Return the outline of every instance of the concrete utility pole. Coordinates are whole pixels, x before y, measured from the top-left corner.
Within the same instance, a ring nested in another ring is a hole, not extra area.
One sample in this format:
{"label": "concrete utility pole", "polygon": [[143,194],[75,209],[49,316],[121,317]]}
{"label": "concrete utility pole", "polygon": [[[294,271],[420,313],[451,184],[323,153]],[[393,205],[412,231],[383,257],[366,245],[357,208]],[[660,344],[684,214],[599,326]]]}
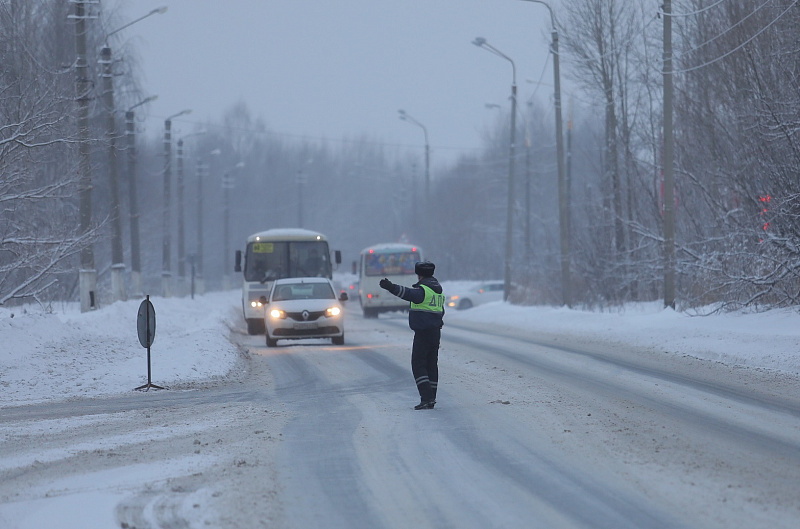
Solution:
{"label": "concrete utility pole", "polygon": [[529,270],[532,259],[531,222],[531,186],[532,182],[531,165],[531,149],[532,145],[529,128],[526,119],[526,124],[525,147],[526,151],[525,162],[526,166],[525,189],[525,224],[524,226],[526,275]]}
{"label": "concrete utility pole", "polygon": [[[303,227],[304,215],[304,188],[307,181],[307,177],[302,168],[300,168],[297,173],[296,182],[297,180],[297,185],[298,217],[297,225],[300,229]],[[228,205],[227,190],[228,188],[226,187],[225,203],[226,217],[227,218]],[[226,225],[226,234],[227,232],[227,223]]]}
{"label": "concrete utility pole", "polygon": [[164,146],[164,156],[165,160],[163,186],[162,235],[162,296],[167,298],[172,296],[171,275],[171,220],[170,216],[171,200],[171,119],[165,120],[164,138],[163,142]]}
{"label": "concrete utility pole", "polygon": [[133,107],[126,112],[127,172],[129,192],[129,215],[131,250],[131,289],[134,296],[138,297],[142,294],[140,245],[137,180],[136,173],[136,149],[134,112]]}
{"label": "concrete utility pole", "polygon": [[76,50],[76,100],[78,107],[77,121],[79,144],[79,202],[80,236],[88,238],[84,242],[80,254],[79,287],[81,313],[97,308],[96,292],[97,288],[97,272],[95,267],[92,237],[92,182],[89,137],[89,101],[92,84],[89,78],[87,56],[87,19],[97,18],[86,14],[86,4],[90,1],[74,0],[75,14],[68,17],[75,21]]}
{"label": "concrete utility pole", "polygon": [[183,145],[184,141],[181,137],[177,143],[177,201],[178,209],[177,213],[178,229],[178,243],[177,247],[178,269],[178,290],[179,296],[184,296],[186,291],[186,265],[185,241],[184,202],[184,164]]}
{"label": "concrete utility pole", "polygon": [[663,172],[664,178],[664,306],[675,308],[675,226],[674,173],[673,169],[674,151],[673,120],[673,86],[672,25],[671,0],[665,0],[663,4],[663,17],[664,21],[663,32],[663,88],[664,152],[663,156],[664,162]]}
{"label": "concrete utility pole", "polygon": [[203,275],[203,180],[208,171],[207,164],[200,159],[197,163],[197,191],[198,195],[197,202],[197,237],[195,262],[196,270],[196,289],[198,294],[205,294],[205,285]]}
{"label": "concrete utility pole", "polygon": [[425,143],[425,204],[427,209],[428,202],[430,194],[430,146],[427,128],[423,124],[401,109],[397,111],[399,112],[399,119],[409,122],[419,127],[423,130]]}
{"label": "concrete utility pole", "polygon": [[547,2],[540,0],[522,0],[544,5],[549,10],[551,21],[551,36],[552,40],[551,49],[553,56],[554,80],[554,97],[558,178],[559,219],[560,235],[562,290],[562,302],[564,306],[572,307],[571,277],[570,234],[568,198],[568,190],[565,171],[562,112],[560,77],[559,37],[552,8]]}
{"label": "concrete utility pole", "polygon": [[[112,247],[111,283],[113,302],[128,299],[125,289],[124,274],[125,268],[123,254],[122,227],[119,182],[119,165],[116,142],[117,136],[112,66],[113,62],[111,49],[108,44],[110,37],[122,30],[150,16],[166,12],[167,7],[162,7],[153,10],[141,17],[128,23],[106,35],[106,45],[102,48],[100,63],[102,68],[103,98],[103,104],[106,116],[106,139],[109,151],[109,176],[111,199]],[[141,289],[140,268],[136,267],[139,274],[135,288],[137,294]],[[136,257],[138,261],[138,223],[135,235],[132,230],[131,238],[136,237],[137,253]],[[131,192],[131,202],[135,206],[135,193]],[[155,99],[150,97],[145,102]],[[129,132],[126,125],[126,134]]]}
{"label": "concrete utility pole", "polygon": [[[204,225],[203,220],[204,202],[203,179],[211,174],[210,167],[210,162],[198,162],[198,198],[197,221],[197,256],[196,260],[197,270],[197,289],[200,294],[205,293],[204,266]],[[222,152],[218,147],[208,153],[209,157],[219,156]]]}
{"label": "concrete utility pole", "polygon": [[119,175],[116,140],[117,135],[115,119],[115,114],[111,48],[107,45],[102,48],[100,62],[102,66],[103,96],[106,118],[106,139],[109,155],[108,159],[111,200],[112,248],[111,283],[113,301],[123,301],[127,299],[125,288],[124,277],[125,266],[123,258],[122,229],[119,184]]}
{"label": "concrete utility pole", "polygon": [[[229,262],[230,250],[230,200],[229,196],[230,190],[234,188],[235,184],[234,178],[229,172],[225,172],[223,176],[222,183],[224,203],[223,216],[223,290],[229,290],[232,285],[232,281],[229,267],[224,264]],[[300,223],[298,227],[302,227],[302,191],[300,191],[301,195],[300,212]],[[245,166],[244,162],[238,162],[232,170],[239,169]]]}
{"label": "concrete utility pole", "polygon": [[517,98],[516,66],[512,59],[487,42],[484,38],[478,37],[472,43],[478,47],[486,50],[510,62],[512,67],[511,115],[510,132],[508,189],[507,206],[506,237],[504,271],[504,291],[503,300],[507,301],[509,297],[511,288],[512,270],[511,264],[513,256],[513,221],[514,187],[514,171],[516,126]]}
{"label": "concrete utility pole", "polygon": [[185,218],[185,205],[184,156],[184,140],[190,137],[205,134],[206,130],[202,130],[188,134],[179,139],[177,145],[177,158],[178,162],[177,173],[178,224],[178,271],[179,293],[183,297],[187,291],[186,268]]}
{"label": "concrete utility pole", "polygon": [[572,96],[570,99],[568,112],[567,127],[566,150],[566,179],[567,201],[567,212],[566,217],[568,224],[567,232],[571,233],[571,218],[572,175],[572,140],[573,118],[573,113]]}
{"label": "concrete utility pole", "polygon": [[514,72],[514,77],[512,86],[511,105],[511,115],[509,155],[509,167],[508,186],[507,209],[505,261],[504,268],[504,301],[508,300],[511,291],[513,250],[513,217],[515,189],[515,152],[516,130],[517,95],[516,70],[513,61],[511,61]]}
{"label": "concrete utility pole", "polygon": [[184,110],[165,119],[164,136],[164,151],[165,161],[164,172],[163,203],[163,212],[162,267],[162,293],[163,297],[171,297],[173,294],[171,264],[171,157],[171,127],[172,119],[182,115],[188,114],[192,110]]}
{"label": "concrete utility pole", "polygon": [[567,187],[565,171],[562,109],[560,81],[559,41],[557,29],[553,18],[552,23],[552,47],[554,71],[554,96],[556,131],[558,177],[559,216],[562,278],[562,304],[568,307],[572,307],[571,276],[570,270],[571,264],[570,229]]}
{"label": "concrete utility pole", "polygon": [[141,273],[141,257],[138,200],[136,163],[137,161],[135,132],[135,108],[155,100],[158,96],[151,96],[129,108],[126,112],[126,129],[128,162],[129,208],[131,251],[131,287],[133,295],[137,297],[143,297]]}

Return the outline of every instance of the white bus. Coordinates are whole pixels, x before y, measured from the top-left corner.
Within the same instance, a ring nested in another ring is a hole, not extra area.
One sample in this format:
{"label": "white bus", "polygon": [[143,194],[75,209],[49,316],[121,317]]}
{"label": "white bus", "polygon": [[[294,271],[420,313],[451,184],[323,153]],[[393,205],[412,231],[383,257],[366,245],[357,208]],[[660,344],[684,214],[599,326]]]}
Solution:
{"label": "white bus", "polygon": [[409,287],[416,282],[415,263],[422,260],[422,250],[418,247],[410,244],[398,243],[384,243],[368,247],[361,251],[358,268],[359,282],[359,297],[363,313],[365,318],[376,318],[381,312],[400,311],[408,310],[409,303],[395,296],[380,288],[379,281],[385,277],[394,283]]}
{"label": "white bus", "polygon": [[[242,292],[242,308],[249,335],[264,334],[265,330],[263,298],[267,298],[273,282],[277,279],[299,277],[324,277],[332,280],[333,265],[331,261],[331,254],[326,237],[321,233],[299,228],[269,229],[247,237],[243,263],[241,250],[236,250],[234,271],[243,273]],[[334,254],[334,261],[337,265],[341,263],[341,252],[337,250]]]}

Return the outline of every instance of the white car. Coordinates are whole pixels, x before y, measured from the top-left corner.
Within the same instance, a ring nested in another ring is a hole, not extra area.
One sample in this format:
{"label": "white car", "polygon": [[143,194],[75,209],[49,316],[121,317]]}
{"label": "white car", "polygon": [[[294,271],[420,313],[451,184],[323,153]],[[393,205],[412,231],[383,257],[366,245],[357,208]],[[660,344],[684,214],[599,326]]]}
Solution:
{"label": "white car", "polygon": [[277,347],[277,341],[281,339],[330,338],[334,345],[344,345],[344,314],[341,302],[346,301],[348,297],[346,292],[342,292],[337,300],[336,291],[332,282],[328,278],[307,277],[278,279],[273,283],[269,297],[266,301],[265,320],[267,347]]}
{"label": "white car", "polygon": [[465,310],[489,302],[503,300],[504,286],[504,281],[490,281],[479,283],[474,285],[460,290],[453,294],[448,296],[446,306],[458,310]]}

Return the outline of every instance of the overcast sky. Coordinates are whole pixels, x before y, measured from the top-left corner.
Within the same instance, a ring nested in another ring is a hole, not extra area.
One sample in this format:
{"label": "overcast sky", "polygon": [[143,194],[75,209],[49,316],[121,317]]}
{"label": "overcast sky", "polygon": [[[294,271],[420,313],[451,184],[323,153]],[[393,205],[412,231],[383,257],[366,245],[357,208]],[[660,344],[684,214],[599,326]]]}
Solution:
{"label": "overcast sky", "polygon": [[[403,109],[427,127],[435,166],[480,147],[482,133],[496,118],[497,110],[487,109],[486,103],[508,106],[512,76],[511,63],[471,44],[476,37],[483,37],[515,62],[520,102],[531,97],[539,79],[544,79],[535,96],[543,102],[552,102],[552,60],[548,58],[550,19],[546,6],[519,0],[102,0],[103,9],[119,8],[122,23],[135,19],[160,6],[168,6],[167,13],[151,16],[115,34],[111,46],[134,45],[140,54],[145,92],[159,96],[145,111],[147,134],[161,132],[164,118],[191,107],[193,114],[174,120],[174,129],[190,131],[196,122],[217,121],[238,101],[244,101],[254,115],[263,118],[270,130],[289,140],[308,138],[339,142],[364,136],[403,151],[424,148],[424,130],[399,119],[397,109]],[[550,2],[556,9],[559,0]]]}

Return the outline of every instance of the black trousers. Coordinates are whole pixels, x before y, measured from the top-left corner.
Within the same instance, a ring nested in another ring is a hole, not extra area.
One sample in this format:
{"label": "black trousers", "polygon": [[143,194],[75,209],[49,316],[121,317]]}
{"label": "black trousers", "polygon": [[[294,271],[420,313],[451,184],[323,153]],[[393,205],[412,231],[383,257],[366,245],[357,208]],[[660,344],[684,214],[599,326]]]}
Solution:
{"label": "black trousers", "polygon": [[438,350],[440,345],[441,329],[433,328],[415,332],[412,349],[411,363],[412,371],[422,402],[435,401],[438,383]]}

